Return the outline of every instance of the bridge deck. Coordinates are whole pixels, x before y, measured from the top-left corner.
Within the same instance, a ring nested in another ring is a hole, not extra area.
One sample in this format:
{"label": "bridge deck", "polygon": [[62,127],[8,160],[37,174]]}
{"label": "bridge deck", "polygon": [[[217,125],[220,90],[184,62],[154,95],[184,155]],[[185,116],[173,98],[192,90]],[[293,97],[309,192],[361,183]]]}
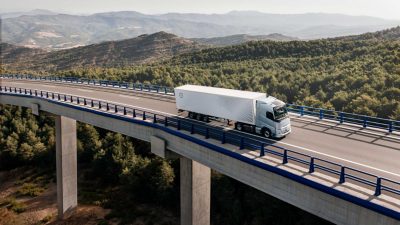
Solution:
{"label": "bridge deck", "polygon": [[[276,145],[280,146],[317,157],[325,159],[381,176],[396,180],[400,180],[400,168],[399,164],[400,154],[400,141],[397,137],[393,137],[385,135],[372,134],[361,129],[350,129],[345,126],[338,125],[321,122],[316,119],[292,115],[292,134],[281,140],[272,140]],[[120,92],[107,92],[97,89],[88,89],[83,86],[75,85],[63,85],[48,83],[45,84],[33,81],[19,81],[4,79],[1,82],[3,86],[7,86],[45,90],[104,100],[141,108],[166,114],[177,115],[178,113],[174,101],[166,101],[160,97],[150,97],[135,95],[127,95]],[[254,139],[267,139],[251,134],[245,134]],[[215,126],[224,126],[219,123],[213,123]]]}

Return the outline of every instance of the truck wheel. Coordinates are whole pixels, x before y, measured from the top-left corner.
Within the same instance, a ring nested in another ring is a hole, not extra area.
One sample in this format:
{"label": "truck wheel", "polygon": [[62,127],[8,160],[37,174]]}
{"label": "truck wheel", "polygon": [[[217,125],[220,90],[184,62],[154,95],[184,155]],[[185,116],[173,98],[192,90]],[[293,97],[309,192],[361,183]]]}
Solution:
{"label": "truck wheel", "polygon": [[264,128],[262,131],[262,135],[266,138],[271,138],[271,132],[268,128]]}
{"label": "truck wheel", "polygon": [[243,127],[241,123],[236,123],[236,128],[238,131],[242,131],[243,129]]}
{"label": "truck wheel", "polygon": [[204,122],[208,123],[209,121],[209,116],[204,116],[203,119]]}
{"label": "truck wheel", "polygon": [[202,117],[204,117],[200,114],[197,114],[196,116],[196,120],[201,121],[202,121]]}

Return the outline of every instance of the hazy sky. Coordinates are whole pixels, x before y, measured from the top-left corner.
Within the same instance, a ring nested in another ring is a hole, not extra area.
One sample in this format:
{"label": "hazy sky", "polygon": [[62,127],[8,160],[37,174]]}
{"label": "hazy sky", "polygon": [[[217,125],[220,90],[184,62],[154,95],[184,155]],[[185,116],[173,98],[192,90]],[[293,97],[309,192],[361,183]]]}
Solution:
{"label": "hazy sky", "polygon": [[110,11],[132,10],[147,13],[153,14],[169,12],[188,12],[211,13],[225,13],[234,10],[254,10],[271,13],[294,13],[317,12],[342,13],[352,15],[362,15],[373,16],[390,19],[400,19],[400,0],[61,0],[0,0],[1,11],[23,11],[35,9],[45,9],[73,13],[90,13]]}

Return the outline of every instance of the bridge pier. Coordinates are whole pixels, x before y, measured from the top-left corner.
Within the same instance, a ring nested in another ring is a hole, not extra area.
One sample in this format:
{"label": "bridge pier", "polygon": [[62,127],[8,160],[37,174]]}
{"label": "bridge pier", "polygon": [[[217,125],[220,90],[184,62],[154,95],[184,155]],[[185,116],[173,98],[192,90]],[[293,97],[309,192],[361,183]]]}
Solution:
{"label": "bridge pier", "polygon": [[210,225],[210,206],[211,176],[211,172],[210,168],[190,159],[186,158],[182,156],[180,159],[180,184],[181,200],[180,198],[181,206],[181,225]]}
{"label": "bridge pier", "polygon": [[76,120],[71,119],[63,116],[56,115],[56,145],[57,189],[57,196],[58,216],[60,220],[68,217],[76,210],[77,204],[77,139]]}

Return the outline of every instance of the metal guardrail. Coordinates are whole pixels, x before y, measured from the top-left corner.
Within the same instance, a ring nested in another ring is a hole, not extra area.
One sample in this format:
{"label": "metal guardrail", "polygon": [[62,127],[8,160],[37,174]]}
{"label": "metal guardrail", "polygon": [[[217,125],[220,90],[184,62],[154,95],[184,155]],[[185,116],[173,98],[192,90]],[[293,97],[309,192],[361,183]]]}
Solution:
{"label": "metal guardrail", "polygon": [[38,80],[60,82],[91,85],[96,86],[119,88],[129,90],[140,91],[160,94],[174,96],[174,88],[164,86],[148,84],[117,81],[102,80],[70,77],[43,76],[20,75],[10,74],[1,74],[0,78],[19,79]]}
{"label": "metal guardrail", "polygon": [[205,124],[200,124],[183,118],[168,116],[144,110],[108,102],[106,101],[78,96],[40,90],[0,86],[0,94],[11,94],[21,96],[27,96],[40,98],[65,104],[69,104],[93,110],[99,110],[108,114],[128,117],[135,120],[142,120],[151,123],[158,124],[170,129],[174,129],[178,131],[182,130],[201,135],[206,139],[212,138],[219,141],[223,144],[228,143],[239,147],[240,150],[245,149],[254,150],[258,151],[260,157],[270,155],[276,159],[280,160],[281,164],[294,163],[308,169],[308,173],[311,174],[318,170],[326,173],[333,177],[337,177],[339,185],[349,181],[362,184],[373,189],[375,197],[383,194],[381,192],[390,193],[400,198],[400,183],[396,181],[382,177],[353,168],[306,154],[298,152],[273,144],[264,142],[247,137],[240,134],[236,134]]}
{"label": "metal guardrail", "polygon": [[[391,133],[394,131],[400,131],[400,121],[393,120],[350,113],[306,106],[304,106],[293,104],[287,104],[290,112],[296,113],[302,116],[307,115],[316,117],[320,119],[328,119],[336,121],[340,123],[349,123],[363,126],[365,128],[370,127],[384,129]],[[72,77],[40,76],[9,74],[0,74],[0,78],[22,79],[37,80],[72,83],[83,84],[98,86],[111,87],[139,91],[162,94],[165,95],[174,96],[174,88],[170,87],[139,83],[131,83],[116,81],[100,80],[80,78]]]}
{"label": "metal guardrail", "polygon": [[391,133],[394,131],[400,131],[400,121],[393,120],[376,117],[369,116],[344,112],[311,107],[292,104],[288,104],[288,111],[296,113],[302,116],[307,115],[317,117],[322,120],[323,119],[328,119],[336,121],[340,123],[349,123],[363,126],[364,128],[371,127],[375,128],[384,129]]}

